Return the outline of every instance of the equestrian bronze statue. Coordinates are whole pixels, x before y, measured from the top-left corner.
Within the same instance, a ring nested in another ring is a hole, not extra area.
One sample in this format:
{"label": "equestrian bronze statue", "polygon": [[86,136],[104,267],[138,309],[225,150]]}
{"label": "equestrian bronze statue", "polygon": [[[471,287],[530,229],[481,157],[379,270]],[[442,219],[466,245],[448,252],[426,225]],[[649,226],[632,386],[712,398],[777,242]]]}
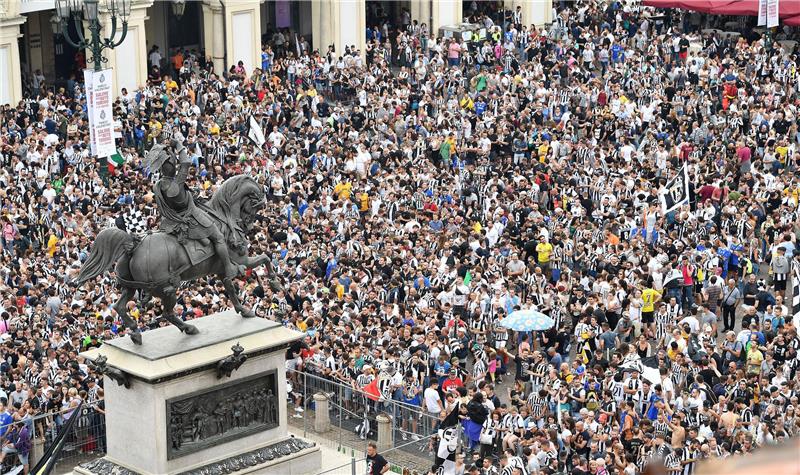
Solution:
{"label": "equestrian bronze statue", "polygon": [[[113,307],[131,332],[131,340],[140,345],[142,338],[136,321],[128,314],[127,303],[140,291],[143,303],[153,297],[159,297],[163,305],[163,317],[187,334],[197,334],[197,328],[181,320],[174,312],[177,299],[177,290],[181,283],[212,275],[218,276],[224,284],[225,293],[241,316],[248,318],[256,316],[251,310],[244,307],[239,300],[232,278],[243,274],[246,269],[267,265],[270,275],[274,278],[269,255],[249,257],[247,253],[247,234],[252,228],[258,212],[266,206],[264,189],[252,178],[242,175],[231,177],[225,181],[207,202],[195,198],[185,184],[191,164],[179,135],[168,144],[155,144],[143,162],[152,172],[159,171],[162,178],[154,185],[154,194],[160,217],[159,231],[148,234],[140,239],[118,228],[108,228],[98,234],[88,258],[83,264],[75,283],[79,285],[114,267],[118,284],[123,293]],[[270,284],[275,288],[280,286],[273,279]]]}

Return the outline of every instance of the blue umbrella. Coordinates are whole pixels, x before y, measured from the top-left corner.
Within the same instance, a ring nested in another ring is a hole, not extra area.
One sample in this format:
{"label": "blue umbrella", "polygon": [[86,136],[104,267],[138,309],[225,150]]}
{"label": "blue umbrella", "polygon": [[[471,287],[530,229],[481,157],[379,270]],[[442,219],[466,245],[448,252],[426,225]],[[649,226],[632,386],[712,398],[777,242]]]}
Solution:
{"label": "blue umbrella", "polygon": [[527,331],[542,331],[547,330],[553,327],[555,322],[552,318],[540,312],[532,310],[520,310],[511,313],[509,316],[501,321],[500,325],[512,330],[524,332]]}

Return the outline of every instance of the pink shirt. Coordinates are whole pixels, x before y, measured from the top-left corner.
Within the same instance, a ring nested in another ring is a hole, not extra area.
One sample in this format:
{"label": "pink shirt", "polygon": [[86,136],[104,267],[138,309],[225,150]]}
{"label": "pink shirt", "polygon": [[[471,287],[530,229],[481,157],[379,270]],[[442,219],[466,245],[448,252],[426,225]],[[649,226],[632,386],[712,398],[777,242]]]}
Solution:
{"label": "pink shirt", "polygon": [[448,50],[448,58],[452,58],[456,59],[460,57],[459,56],[461,51],[461,49],[460,45],[457,42],[453,42],[449,45]]}
{"label": "pink shirt", "polygon": [[741,163],[751,160],[751,151],[749,147],[745,146],[738,148],[737,150],[737,154],[739,158]]}
{"label": "pink shirt", "polygon": [[14,231],[14,227],[13,225],[9,223],[5,223],[3,226],[3,230],[2,231],[3,237],[7,240],[12,240],[14,237],[15,232]]}

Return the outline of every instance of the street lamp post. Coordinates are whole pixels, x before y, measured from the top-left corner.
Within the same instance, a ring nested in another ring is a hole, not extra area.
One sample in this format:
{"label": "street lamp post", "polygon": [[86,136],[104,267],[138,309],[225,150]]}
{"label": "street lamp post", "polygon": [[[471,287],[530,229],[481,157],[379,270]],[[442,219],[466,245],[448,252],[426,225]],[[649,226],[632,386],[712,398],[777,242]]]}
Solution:
{"label": "street lamp post", "polygon": [[[113,49],[121,45],[127,35],[128,21],[131,5],[131,0],[105,0],[104,4],[110,13],[111,25],[111,31],[108,37],[101,38],[102,25],[99,19],[100,0],[56,0],[56,11],[62,34],[66,42],[76,49],[84,49],[91,52],[91,58],[87,58],[87,63],[93,62],[95,71],[100,71],[103,63],[108,61],[102,56],[102,51],[106,49]],[[108,180],[108,164],[107,159],[101,159],[99,165],[99,172],[105,184]],[[70,20],[74,23],[77,34],[77,41],[70,36],[69,28]],[[86,39],[83,30],[83,21],[87,22],[91,37]],[[118,20],[121,21],[121,34],[118,40],[115,40],[118,27]]]}

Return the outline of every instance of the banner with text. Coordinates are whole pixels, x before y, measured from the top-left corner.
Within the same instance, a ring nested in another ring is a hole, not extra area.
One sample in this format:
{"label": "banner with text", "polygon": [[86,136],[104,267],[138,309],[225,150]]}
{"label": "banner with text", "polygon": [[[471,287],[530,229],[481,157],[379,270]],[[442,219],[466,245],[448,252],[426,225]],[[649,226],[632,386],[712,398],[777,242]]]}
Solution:
{"label": "banner with text", "polygon": [[758,21],[757,26],[765,26],[767,23],[767,0],[759,0],[758,9]]}
{"label": "banner with text", "polygon": [[108,157],[116,154],[116,147],[114,137],[114,125],[112,105],[113,94],[112,73],[110,69],[98,71],[84,70],[86,82],[89,121],[93,155],[100,157]]}
{"label": "banner with text", "polygon": [[87,108],[87,112],[89,120],[90,146],[90,152],[92,156],[96,156],[97,151],[96,148],[95,134],[92,117],[93,91],[93,87],[92,83],[93,79],[93,71],[88,69],[84,69],[84,81],[86,94]]}
{"label": "banner with text", "polygon": [[778,26],[779,22],[779,0],[767,0],[767,27],[770,28]]}

